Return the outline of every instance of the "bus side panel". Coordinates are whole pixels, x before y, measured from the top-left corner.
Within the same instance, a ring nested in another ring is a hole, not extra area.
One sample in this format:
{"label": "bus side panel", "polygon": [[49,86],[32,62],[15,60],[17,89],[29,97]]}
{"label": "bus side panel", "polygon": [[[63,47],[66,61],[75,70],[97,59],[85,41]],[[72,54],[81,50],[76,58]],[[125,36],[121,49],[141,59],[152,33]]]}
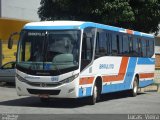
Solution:
{"label": "bus side panel", "polygon": [[154,77],[155,63],[155,59],[153,58],[139,58],[137,62],[137,70],[136,70],[139,74],[139,87],[145,87],[153,83]]}
{"label": "bus side panel", "polygon": [[126,73],[122,73],[125,74],[123,81],[122,79],[123,83],[117,83],[117,84],[113,82],[112,84],[107,85],[103,85],[103,88],[102,93],[106,93],[120,91],[124,90],[131,89],[132,82],[134,78],[135,70],[137,59],[138,58],[129,58],[129,60],[126,70],[127,68]]}
{"label": "bus side panel", "polygon": [[92,87],[85,87],[83,88],[79,88],[79,97],[90,96],[91,96],[91,93]]}
{"label": "bus side panel", "polygon": [[86,77],[82,76],[84,77],[81,76],[80,78],[79,85],[79,89],[78,96],[81,97],[91,96],[92,94],[92,89],[95,77],[91,77],[91,76]]}
{"label": "bus side panel", "polygon": [[[121,62],[124,61],[122,65],[127,67],[124,69],[127,69],[128,59],[130,58],[126,57],[113,57],[109,56],[111,57],[102,57],[95,60],[94,61],[92,64],[83,70],[80,74],[79,91],[79,97],[91,96],[92,94],[93,86],[96,79],[99,75],[102,78],[102,93],[104,92],[106,86],[104,84],[106,83],[103,79],[104,78],[108,76],[113,76],[113,79],[117,76],[119,72],[119,68],[121,67]],[[123,79],[121,77],[122,75],[125,76],[125,71],[118,76],[121,76],[116,78],[118,83],[122,84],[122,86],[119,85],[114,83],[114,81],[113,82],[114,84],[113,85],[109,85],[107,84],[107,87],[112,88],[108,91],[107,89],[108,92],[116,91],[114,90],[115,86],[117,86],[116,89],[118,88],[118,92],[120,87],[122,91],[123,89],[124,91],[124,84],[121,83],[123,83]],[[110,81],[111,82],[107,82],[108,83],[112,82]],[[125,68],[120,68],[123,69]],[[124,65],[125,64],[127,65]]]}
{"label": "bus side panel", "polygon": [[94,82],[96,80],[97,76],[100,76],[101,77],[103,82],[102,85],[102,93],[107,93],[120,91],[132,89],[133,85],[134,77],[135,79],[136,74],[139,75],[139,87],[144,87],[149,85],[153,83],[154,71],[154,58],[147,58],[127,57],[116,57],[110,56],[108,57],[102,57],[97,59],[81,73],[81,75],[79,85],[79,97],[91,96]]}

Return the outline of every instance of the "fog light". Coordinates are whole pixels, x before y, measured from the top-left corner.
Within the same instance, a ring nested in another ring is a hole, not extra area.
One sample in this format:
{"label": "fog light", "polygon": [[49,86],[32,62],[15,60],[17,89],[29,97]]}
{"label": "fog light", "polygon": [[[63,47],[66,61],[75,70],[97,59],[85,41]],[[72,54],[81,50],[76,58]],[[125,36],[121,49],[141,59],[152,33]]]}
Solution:
{"label": "fog light", "polygon": [[75,89],[76,88],[71,88],[73,89],[69,89],[68,92],[69,93],[73,92]]}
{"label": "fog light", "polygon": [[19,87],[17,87],[20,92],[21,90],[21,88]]}

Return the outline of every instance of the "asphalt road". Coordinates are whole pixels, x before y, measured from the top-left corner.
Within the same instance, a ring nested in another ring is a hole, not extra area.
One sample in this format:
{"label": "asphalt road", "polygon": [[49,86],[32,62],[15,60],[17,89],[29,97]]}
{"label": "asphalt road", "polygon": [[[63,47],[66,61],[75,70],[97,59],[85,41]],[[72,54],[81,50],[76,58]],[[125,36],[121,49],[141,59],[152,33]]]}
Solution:
{"label": "asphalt road", "polygon": [[131,97],[126,93],[128,92],[122,92],[103,95],[101,101],[97,103],[94,105],[88,105],[86,99],[51,99],[49,103],[44,103],[40,102],[39,98],[35,97],[23,97],[17,96],[14,86],[9,86],[4,85],[6,86],[0,86],[0,113],[3,114],[7,113],[12,114],[64,114],[73,114],[71,115],[78,114],[107,114],[160,114],[160,93],[154,92],[150,92],[140,93],[135,97]]}

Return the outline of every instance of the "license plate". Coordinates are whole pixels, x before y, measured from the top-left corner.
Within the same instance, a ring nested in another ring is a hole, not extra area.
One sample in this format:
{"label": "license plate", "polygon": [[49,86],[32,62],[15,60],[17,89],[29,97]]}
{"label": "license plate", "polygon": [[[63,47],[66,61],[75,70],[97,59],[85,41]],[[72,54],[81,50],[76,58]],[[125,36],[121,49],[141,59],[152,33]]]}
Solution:
{"label": "license plate", "polygon": [[42,98],[49,98],[49,95],[47,94],[40,94],[39,97]]}

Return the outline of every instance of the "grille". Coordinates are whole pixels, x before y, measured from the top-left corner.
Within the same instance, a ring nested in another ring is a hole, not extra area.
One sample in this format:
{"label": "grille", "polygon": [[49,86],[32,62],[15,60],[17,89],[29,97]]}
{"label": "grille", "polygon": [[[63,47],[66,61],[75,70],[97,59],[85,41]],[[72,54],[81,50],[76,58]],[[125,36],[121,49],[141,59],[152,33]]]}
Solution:
{"label": "grille", "polygon": [[59,82],[55,83],[48,83],[42,82],[44,83],[36,82],[28,82],[26,83],[32,86],[39,87],[56,87],[61,85],[62,83]]}
{"label": "grille", "polygon": [[31,89],[27,89],[27,91],[31,94],[44,94],[55,95],[59,95],[60,91],[61,90],[43,90]]}

